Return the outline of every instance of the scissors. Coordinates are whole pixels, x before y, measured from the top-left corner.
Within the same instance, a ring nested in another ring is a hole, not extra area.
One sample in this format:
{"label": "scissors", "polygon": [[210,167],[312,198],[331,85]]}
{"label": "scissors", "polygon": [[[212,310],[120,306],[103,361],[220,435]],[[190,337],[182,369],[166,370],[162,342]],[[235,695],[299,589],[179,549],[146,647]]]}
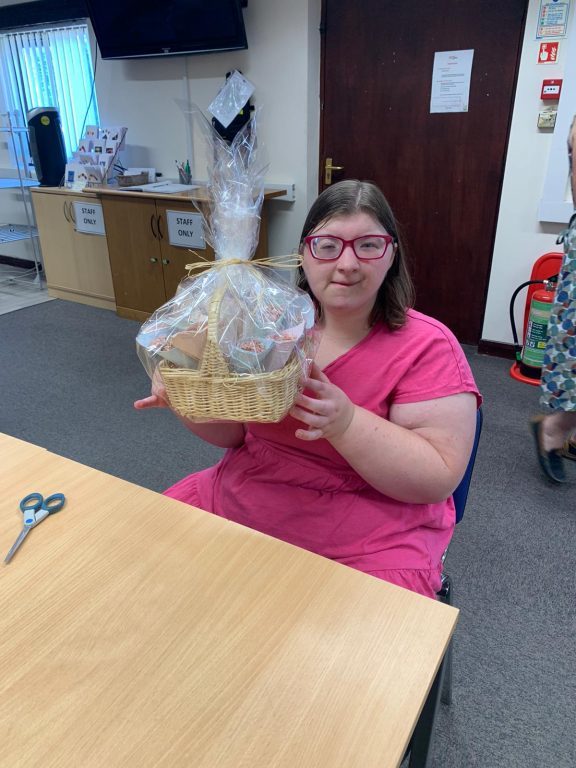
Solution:
{"label": "scissors", "polygon": [[37,525],[50,515],[59,512],[64,506],[66,499],[63,493],[55,493],[45,498],[39,492],[33,492],[24,497],[20,502],[20,509],[23,515],[23,527],[15,542],[9,551],[4,562],[9,563],[32,528]]}

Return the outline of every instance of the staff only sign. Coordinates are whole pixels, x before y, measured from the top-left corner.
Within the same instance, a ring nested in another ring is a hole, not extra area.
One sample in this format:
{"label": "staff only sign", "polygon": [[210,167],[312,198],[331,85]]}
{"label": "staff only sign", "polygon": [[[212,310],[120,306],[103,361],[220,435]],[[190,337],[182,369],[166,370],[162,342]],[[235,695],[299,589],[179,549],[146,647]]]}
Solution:
{"label": "staff only sign", "polygon": [[202,216],[198,213],[190,213],[183,211],[166,210],[166,214],[168,226],[168,237],[171,245],[189,248],[205,248],[205,243],[202,224]]}
{"label": "staff only sign", "polygon": [[74,209],[75,227],[77,231],[89,234],[101,235],[105,235],[105,231],[102,208],[101,204],[81,202],[74,201]]}

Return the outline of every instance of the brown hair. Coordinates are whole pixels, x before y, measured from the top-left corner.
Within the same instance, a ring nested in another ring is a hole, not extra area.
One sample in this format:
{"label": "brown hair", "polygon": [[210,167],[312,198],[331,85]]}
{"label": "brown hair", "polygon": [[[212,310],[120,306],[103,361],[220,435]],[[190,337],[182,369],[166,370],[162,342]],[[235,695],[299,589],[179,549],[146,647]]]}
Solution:
{"label": "brown hair", "polygon": [[[374,184],[357,180],[345,180],[328,187],[318,197],[310,209],[304,224],[300,241],[300,252],[302,252],[305,237],[336,216],[348,216],[360,212],[367,213],[376,219],[394,239],[396,250],[392,264],[379,290],[369,318],[370,326],[380,322],[387,324],[392,329],[400,328],[406,322],[406,310],[414,305],[414,288],[408,269],[404,250],[395,217],[386,199],[380,189]],[[320,310],[319,303],[312,293],[302,267],[300,267],[298,286],[310,294],[318,310]]]}

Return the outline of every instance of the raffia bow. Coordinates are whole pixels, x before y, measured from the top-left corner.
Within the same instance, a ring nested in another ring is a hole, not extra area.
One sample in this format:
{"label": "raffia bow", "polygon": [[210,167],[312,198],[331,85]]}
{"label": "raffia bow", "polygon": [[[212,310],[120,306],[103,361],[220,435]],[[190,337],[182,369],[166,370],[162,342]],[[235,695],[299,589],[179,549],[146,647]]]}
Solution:
{"label": "raffia bow", "polygon": [[284,255],[273,259],[267,257],[247,260],[238,258],[211,261],[204,259],[195,251],[190,251],[200,260],[186,265],[185,268],[188,272],[188,276],[194,271],[205,268],[207,264],[212,268],[219,268],[239,264],[247,264],[262,267],[268,267],[278,269],[293,269],[299,267],[302,263],[302,256],[296,253]]}

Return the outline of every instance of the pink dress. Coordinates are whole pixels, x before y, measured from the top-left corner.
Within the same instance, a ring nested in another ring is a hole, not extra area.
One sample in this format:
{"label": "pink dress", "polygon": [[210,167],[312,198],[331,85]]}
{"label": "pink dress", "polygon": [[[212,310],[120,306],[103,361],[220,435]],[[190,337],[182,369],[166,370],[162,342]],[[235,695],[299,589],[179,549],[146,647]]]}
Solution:
{"label": "pink dress", "polygon": [[[433,598],[440,587],[441,559],[454,529],[454,505],[451,497],[438,504],[410,504],[391,499],[368,485],[326,440],[303,442],[293,435],[301,423],[288,416],[278,424],[248,423],[244,445],[229,450],[216,466],[188,476],[167,490],[165,494],[380,578]],[[481,402],[470,368],[458,342],[445,325],[411,309],[404,327],[392,332],[384,325],[375,326],[363,340],[324,369],[330,381],[344,390],[354,403],[387,419],[391,404],[417,402],[464,392],[473,392]]]}

